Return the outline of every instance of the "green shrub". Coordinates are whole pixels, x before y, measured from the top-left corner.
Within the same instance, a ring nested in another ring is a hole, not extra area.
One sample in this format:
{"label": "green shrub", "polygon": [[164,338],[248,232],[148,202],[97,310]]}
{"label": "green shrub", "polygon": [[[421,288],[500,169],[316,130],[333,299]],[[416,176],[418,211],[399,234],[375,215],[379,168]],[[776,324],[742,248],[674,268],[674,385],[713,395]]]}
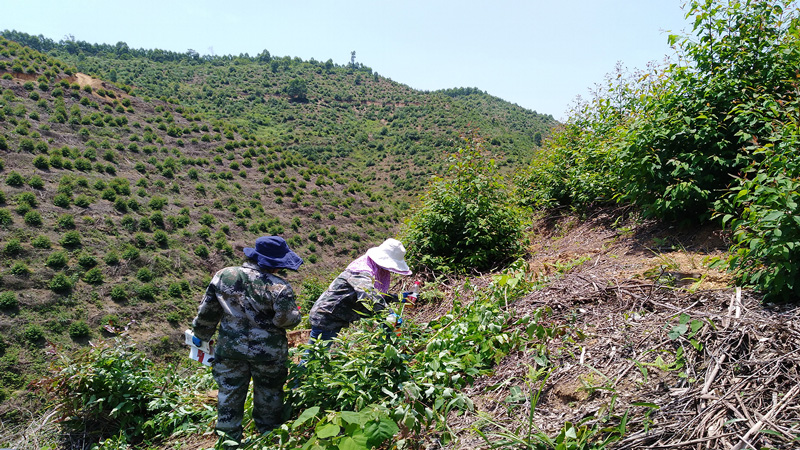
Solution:
{"label": "green shrub", "polygon": [[211,226],[216,222],[216,218],[212,215],[207,213],[204,213],[198,220],[199,223],[206,226],[210,227]]}
{"label": "green shrub", "polygon": [[13,219],[11,214],[8,210],[4,208],[0,208],[0,226],[7,227],[13,224]]}
{"label": "green shrub", "polygon": [[35,145],[32,139],[21,139],[19,146],[20,150],[22,151],[29,152],[33,152],[35,148]]}
{"label": "green shrub", "polygon": [[4,310],[8,310],[16,308],[19,304],[16,293],[12,291],[5,291],[0,293],[0,309]]}
{"label": "green shrub", "polygon": [[168,248],[169,244],[168,243],[168,236],[166,232],[162,230],[156,230],[153,235],[154,242],[161,248]]}
{"label": "green shrub", "polygon": [[117,193],[113,188],[109,187],[103,190],[101,194],[101,198],[112,202],[116,200],[117,194]]}
{"label": "green shrub", "polygon": [[41,327],[35,324],[29,324],[24,330],[22,334],[24,339],[31,343],[36,343],[44,339],[44,333]]}
{"label": "green shrub", "polygon": [[180,283],[171,283],[168,288],[167,292],[170,297],[177,298],[181,298],[183,295],[183,291],[181,287]]}
{"label": "green shrub", "polygon": [[49,159],[47,156],[41,154],[34,157],[33,162],[32,162],[35,167],[41,170],[47,170],[50,168]]}
{"label": "green shrub", "polygon": [[137,289],[137,297],[142,300],[147,301],[152,301],[156,299],[158,293],[158,289],[152,284],[144,284]]}
{"label": "green shrub", "polygon": [[24,221],[27,225],[32,226],[41,226],[43,222],[41,215],[38,211],[32,210],[26,213],[24,217]]}
{"label": "green shrub", "polygon": [[75,205],[78,206],[82,208],[86,208],[90,206],[91,202],[88,196],[81,194],[76,197],[74,201]]}
{"label": "green shrub", "polygon": [[[752,172],[757,174],[750,179],[741,179],[726,197],[717,202],[717,210],[722,217],[722,222],[732,230],[734,244],[731,249],[731,256],[724,262],[742,284],[753,287],[765,294],[765,299],[769,301],[796,301],[800,286],[800,264],[800,224],[798,220],[800,213],[800,194],[800,168],[794,161],[797,147],[800,142],[800,131],[795,127],[780,128],[776,119],[774,136],[767,140],[771,146],[754,148],[753,151],[763,155],[763,161],[755,165]],[[779,110],[788,119],[800,105],[800,98],[789,104]]]}
{"label": "green shrub", "polygon": [[116,285],[112,287],[109,295],[111,299],[117,302],[122,302],[128,299],[129,295],[127,291],[124,286],[120,285]]}
{"label": "green shrub", "polygon": [[38,201],[35,194],[31,192],[23,192],[18,194],[16,198],[18,205],[27,205],[31,208],[36,208],[38,205]]}
{"label": "green shrub", "polygon": [[118,197],[114,202],[114,209],[122,213],[126,213],[128,210],[128,204],[125,198],[123,197]]}
{"label": "green shrub", "polygon": [[75,230],[72,230],[65,232],[60,241],[61,245],[66,248],[73,248],[81,246],[81,236],[79,232]]}
{"label": "green shrub", "polygon": [[150,201],[148,206],[152,209],[155,210],[159,210],[163,209],[167,202],[167,199],[163,197],[158,196],[154,196]]}
{"label": "green shrub", "polygon": [[22,245],[19,239],[13,238],[7,241],[3,249],[3,253],[9,256],[13,257],[18,255],[22,253],[23,249]]}
{"label": "green shrub", "polygon": [[98,264],[97,259],[93,255],[86,253],[82,252],[82,253],[78,255],[77,260],[78,264],[85,269],[88,269],[94,267]]}
{"label": "green shrub", "polygon": [[71,279],[62,273],[57,273],[51,280],[48,285],[51,290],[57,293],[65,293],[72,289],[72,283]]}
{"label": "green shrub", "polygon": [[210,255],[209,250],[205,245],[201,244],[195,247],[194,253],[199,257],[204,258],[206,258]]}
{"label": "green shrub", "polygon": [[43,235],[39,235],[30,241],[34,248],[45,249],[51,249],[51,241],[47,236]]}
{"label": "green shrub", "polygon": [[121,435],[133,439],[143,434],[146,421],[151,420],[158,408],[151,408],[150,404],[157,398],[161,382],[153,376],[153,363],[131,346],[121,341],[111,341],[83,350],[70,357],[62,360],[62,365],[50,383],[51,392],[58,402],[60,414],[67,419],[62,424],[68,429],[88,436],[95,442],[109,437]]}
{"label": "green shrub", "polygon": [[138,227],[138,222],[134,216],[128,215],[124,215],[120,221],[120,226],[124,229],[130,232],[135,232]]}
{"label": "green shrub", "polygon": [[170,324],[177,325],[182,319],[182,317],[180,313],[176,311],[173,311],[166,314],[165,318]]}
{"label": "green shrub", "polygon": [[64,193],[59,193],[54,196],[53,203],[56,206],[63,208],[69,208],[71,203],[71,199],[69,195]]}
{"label": "green shrub", "polygon": [[301,288],[297,297],[297,303],[304,315],[308,313],[313,305],[319,297],[327,288],[327,281],[314,277],[307,277],[302,281]]}
{"label": "green shrub", "polygon": [[103,259],[106,265],[113,266],[118,264],[119,262],[119,256],[117,252],[113,250],[111,250],[106,253],[103,257]]}
{"label": "green shrub", "polygon": [[45,184],[43,179],[38,175],[34,174],[28,179],[27,184],[31,187],[35,189],[39,190],[43,189]]}
{"label": "green shrub", "polygon": [[524,249],[524,230],[525,224],[523,212],[511,202],[511,198],[492,160],[487,161],[483,155],[483,142],[475,135],[465,138],[465,144],[453,157],[449,171],[450,179],[436,179],[423,198],[422,205],[407,222],[402,240],[408,245],[407,258],[412,265],[445,272],[490,269],[521,255]]}
{"label": "green shrub", "polygon": [[162,212],[160,211],[155,211],[150,215],[148,219],[151,224],[156,227],[164,229],[165,224]]}
{"label": "green shrub", "polygon": [[21,187],[24,183],[24,178],[20,174],[15,171],[11,171],[6,177],[6,184],[10,186],[17,187]]}
{"label": "green shrub", "polygon": [[23,216],[31,210],[31,206],[29,204],[25,203],[18,203],[17,207],[15,209],[16,213]]}
{"label": "green shrub", "polygon": [[121,255],[123,259],[130,261],[137,259],[140,255],[139,250],[134,246],[130,244],[126,244],[123,250]]}
{"label": "green shrub", "polygon": [[139,281],[146,282],[152,281],[155,275],[154,274],[150,269],[146,267],[141,267],[137,272],[136,277]]}
{"label": "green shrub", "polygon": [[53,251],[48,257],[46,264],[49,267],[53,269],[58,269],[62,268],[66,266],[68,262],[68,257],[66,251]]}
{"label": "green shrub", "polygon": [[59,228],[64,229],[74,229],[75,227],[74,216],[71,214],[62,214],[57,220],[57,224]]}
{"label": "green shrub", "polygon": [[84,281],[89,284],[94,285],[98,285],[104,283],[104,278],[102,270],[98,267],[93,267],[86,272],[83,277]]}
{"label": "green shrub", "polygon": [[57,153],[50,155],[50,158],[49,163],[51,167],[56,168],[60,168],[64,167],[64,160],[61,154]]}
{"label": "green shrub", "polygon": [[70,337],[74,339],[84,338],[89,336],[91,331],[89,325],[85,321],[81,320],[70,324],[68,331]]}
{"label": "green shrub", "polygon": [[204,240],[208,240],[211,236],[211,232],[209,228],[205,226],[203,226],[197,231],[196,235]]}
{"label": "green shrub", "polygon": [[9,272],[14,275],[19,276],[28,276],[31,272],[30,268],[24,263],[20,261],[18,261],[10,268]]}
{"label": "green shrub", "polygon": [[138,232],[134,234],[133,239],[133,245],[141,249],[147,247],[148,244],[146,235],[144,233]]}

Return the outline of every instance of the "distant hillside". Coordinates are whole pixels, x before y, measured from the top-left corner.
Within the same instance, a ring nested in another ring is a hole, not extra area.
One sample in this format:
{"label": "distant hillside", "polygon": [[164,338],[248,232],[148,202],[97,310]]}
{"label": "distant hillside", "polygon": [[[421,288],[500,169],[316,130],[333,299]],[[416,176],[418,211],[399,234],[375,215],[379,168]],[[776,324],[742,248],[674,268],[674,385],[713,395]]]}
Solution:
{"label": "distant hillside", "polygon": [[31,384],[47,371],[46,346],[78,347],[134,320],[131,332],[153,357],[168,358],[180,349],[180,333],[188,325],[207,281],[217,269],[241,260],[241,249],[262,234],[282,234],[306,261],[299,274],[289,274],[305,309],[344,263],[396,232],[432,175],[440,171],[464,131],[477,126],[499,159],[508,165],[529,157],[555,121],[469,88],[424,94],[381,77],[362,66],[345,67],[269,56],[206,59],[157,51],[108,52],[107,46],[82,46],[81,42],[44,45],[48,40],[5,31],[47,54],[0,37],[0,342],[0,417],[5,421],[21,420],[21,411],[41,406],[40,398],[26,394]]}
{"label": "distant hillside", "polygon": [[[201,56],[192,49],[183,54],[158,50],[131,49],[123,41],[114,45],[69,41],[58,42],[13,31],[4,31],[6,37],[70,63],[78,71],[134,87],[139,94],[178,104],[206,118],[226,120],[267,143],[293,149],[315,162],[348,158],[365,164],[384,160],[392,172],[410,169],[413,175],[430,172],[432,161],[441,162],[441,153],[453,145],[459,134],[470,128],[478,128],[502,161],[508,157],[511,164],[529,157],[555,123],[553,116],[539,114],[501,100],[475,88],[461,88],[432,92],[421,92],[381,76],[370,68],[358,63],[340,66],[333,63],[272,56],[267,49],[255,56]],[[405,182],[402,177],[394,183],[402,188],[418,188],[424,185]]]}

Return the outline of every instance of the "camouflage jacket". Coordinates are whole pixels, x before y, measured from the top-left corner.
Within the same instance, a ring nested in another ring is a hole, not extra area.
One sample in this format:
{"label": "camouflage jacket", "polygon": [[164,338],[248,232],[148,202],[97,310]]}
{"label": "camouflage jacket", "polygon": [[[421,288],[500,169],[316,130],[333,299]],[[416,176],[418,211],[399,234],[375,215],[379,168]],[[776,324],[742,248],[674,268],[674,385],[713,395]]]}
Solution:
{"label": "camouflage jacket", "polygon": [[277,276],[261,270],[256,264],[246,262],[240,267],[228,267],[217,272],[209,284],[193,323],[193,329],[196,336],[204,341],[210,341],[219,323],[219,334],[216,345],[215,354],[219,358],[256,360],[265,361],[271,360],[280,361],[288,358],[288,345],[285,330],[293,328],[300,323],[301,316],[296,305],[294,292],[288,282]]}
{"label": "camouflage jacket", "polygon": [[369,273],[361,272],[353,272],[346,270],[339,275],[321,295],[312,307],[309,317],[312,327],[327,330],[338,330],[363,317],[387,308],[387,302],[395,298],[387,294],[382,294],[374,288],[374,280]]}

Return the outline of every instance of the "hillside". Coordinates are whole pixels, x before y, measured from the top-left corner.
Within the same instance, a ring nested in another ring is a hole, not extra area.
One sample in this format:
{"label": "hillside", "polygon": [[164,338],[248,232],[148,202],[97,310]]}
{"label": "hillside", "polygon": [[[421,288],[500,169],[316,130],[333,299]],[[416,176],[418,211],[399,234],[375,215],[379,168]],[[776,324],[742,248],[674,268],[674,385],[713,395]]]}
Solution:
{"label": "hillside", "polygon": [[338,268],[375,242],[402,231],[423,290],[416,307],[396,306],[404,325],[393,330],[380,314],[351,324],[331,348],[303,344],[303,329],[297,332],[290,364],[285,424],[263,437],[247,422],[247,448],[390,449],[523,448],[534,449],[795,448],[800,441],[797,292],[800,213],[797,125],[800,9],[793,0],[760,0],[745,3],[712,1],[688,4],[693,35],[669,37],[681,61],[644,72],[611,74],[587,102],[550,133],[551,118],[523,110],[470,87],[418,93],[354,62],[345,66],[269,55],[209,57],[73,41],[56,41],[5,31],[30,48],[5,41],[0,49],[0,180],[1,291],[0,296],[0,446],[23,448],[167,449],[212,447],[215,387],[208,370],[185,359],[179,337],[209,276],[217,267],[237,260],[240,248],[262,233],[283,233],[307,261],[300,272],[289,274],[305,309]]}
{"label": "hillside", "polygon": [[[645,220],[630,210],[600,209],[583,218],[565,212],[536,217],[529,258],[504,273],[479,277],[442,279],[425,284],[418,308],[406,311],[409,339],[396,347],[404,352],[420,351],[413,358],[440,377],[458,361],[459,340],[447,336],[442,324],[458,322],[455,328],[467,328],[464,340],[472,339],[476,310],[466,306],[483,302],[482,292],[494,292],[501,306],[502,327],[489,324],[482,344],[466,343],[468,356],[495,358],[495,362],[460,390],[443,393],[452,402],[468,399],[471,406],[441,407],[447,416],[447,427],[414,431],[413,420],[389,442],[411,448],[553,448],[558,442],[575,449],[602,448],[697,448],[698,443],[713,448],[747,448],[740,440],[758,448],[793,448],[797,438],[798,407],[797,349],[800,344],[800,310],[795,306],[763,304],[754,292],[731,287],[729,275],[708,268],[708,259],[725,255],[727,236],[712,227],[687,230],[668,223]],[[194,420],[195,431],[181,432],[154,448],[211,449],[217,437],[207,433],[210,422]],[[27,431],[8,436],[45,444],[58,430],[47,417],[36,417]],[[198,403],[214,407],[214,392],[200,385],[191,387],[181,407],[196,408]],[[337,344],[332,351],[349,364],[368,364],[378,373],[385,369],[380,358],[366,362],[351,358],[365,355]],[[344,340],[355,347],[363,345],[364,329],[345,331]],[[310,428],[297,427],[301,442],[315,437],[313,423]],[[411,350],[418,332],[428,345]],[[330,437],[315,441],[325,448],[336,448]],[[442,340],[436,352],[430,347],[437,336]],[[322,418],[316,428],[332,423]],[[254,440],[249,448],[263,448]],[[338,401],[346,402],[353,392]]]}
{"label": "hillside", "polygon": [[[197,300],[214,271],[241,259],[241,249],[262,234],[282,234],[306,261],[299,274],[288,274],[306,310],[330,279],[347,261],[389,236],[395,235],[421,190],[441,167],[472,119],[486,126],[481,132],[494,137],[493,150],[508,163],[533,151],[533,134],[546,133],[553,120],[468,89],[439,93],[421,93],[373,74],[363,67],[330,67],[323,71],[316,63],[291,60],[273,78],[271,66],[252,58],[169,62],[81,53],[73,54],[56,46],[47,55],[0,37],[0,250],[3,256],[0,266],[0,417],[12,424],[40,407],[40,399],[27,393],[28,386],[49,368],[45,348],[75,349],[135,321],[130,331],[152,357],[170,359],[181,347],[180,335],[195,312]],[[293,98],[285,90],[302,73],[317,78],[321,92],[311,83],[305,99]],[[116,67],[118,83],[84,73],[68,60],[89,72],[102,72],[101,66]],[[253,80],[272,86],[251,94]],[[163,90],[178,87],[168,98]],[[127,74],[136,67],[141,78]],[[493,116],[495,125],[480,118]],[[241,72],[241,77],[221,76]]]}
{"label": "hillside", "polygon": [[337,163],[342,156],[356,164],[381,164],[392,176],[393,186],[405,190],[422,188],[425,184],[413,179],[436,170],[442,156],[464,130],[479,129],[498,159],[512,164],[531,158],[531,149],[540,145],[555,122],[552,116],[535,113],[492,96],[476,88],[458,88],[432,92],[418,91],[384,77],[361,63],[337,65],[332,62],[304,61],[298,58],[272,56],[267,49],[256,56],[200,56],[196,52],[178,53],[155,50],[131,49],[123,42],[113,45],[68,41],[55,42],[49,39],[6,30],[4,36],[66,62],[78,71],[135,88],[140,94],[178,104],[208,119],[225,120],[271,145],[292,149],[313,161]]}
{"label": "hillside", "polygon": [[575,439],[562,441],[581,449],[607,441],[607,448],[623,449],[660,448],[795,448],[798,437],[798,349],[800,345],[800,309],[795,305],[762,303],[763,298],[751,290],[734,288],[729,274],[709,268],[710,261],[726,255],[729,236],[710,225],[689,230],[670,223],[644,219],[621,209],[602,209],[580,219],[571,214],[552,214],[536,221],[536,237],[529,262],[531,272],[547,280],[543,286],[519,297],[507,306],[514,313],[507,334],[530,326],[519,319],[537,316],[542,327],[525,347],[506,356],[489,375],[464,391],[475,403],[475,411],[450,417],[449,425],[459,430],[457,443],[452,448],[490,448],[481,433],[499,448],[558,439],[568,433]]}

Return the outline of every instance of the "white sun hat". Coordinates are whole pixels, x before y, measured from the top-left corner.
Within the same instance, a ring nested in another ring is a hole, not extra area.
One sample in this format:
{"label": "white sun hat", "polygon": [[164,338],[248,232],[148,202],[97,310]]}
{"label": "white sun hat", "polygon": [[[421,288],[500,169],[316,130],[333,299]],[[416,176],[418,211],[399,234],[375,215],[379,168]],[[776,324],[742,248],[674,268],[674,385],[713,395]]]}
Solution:
{"label": "white sun hat", "polygon": [[392,272],[404,275],[409,275],[412,273],[404,259],[406,251],[402,243],[395,239],[389,238],[377,247],[373,247],[366,251],[366,255],[381,267]]}

